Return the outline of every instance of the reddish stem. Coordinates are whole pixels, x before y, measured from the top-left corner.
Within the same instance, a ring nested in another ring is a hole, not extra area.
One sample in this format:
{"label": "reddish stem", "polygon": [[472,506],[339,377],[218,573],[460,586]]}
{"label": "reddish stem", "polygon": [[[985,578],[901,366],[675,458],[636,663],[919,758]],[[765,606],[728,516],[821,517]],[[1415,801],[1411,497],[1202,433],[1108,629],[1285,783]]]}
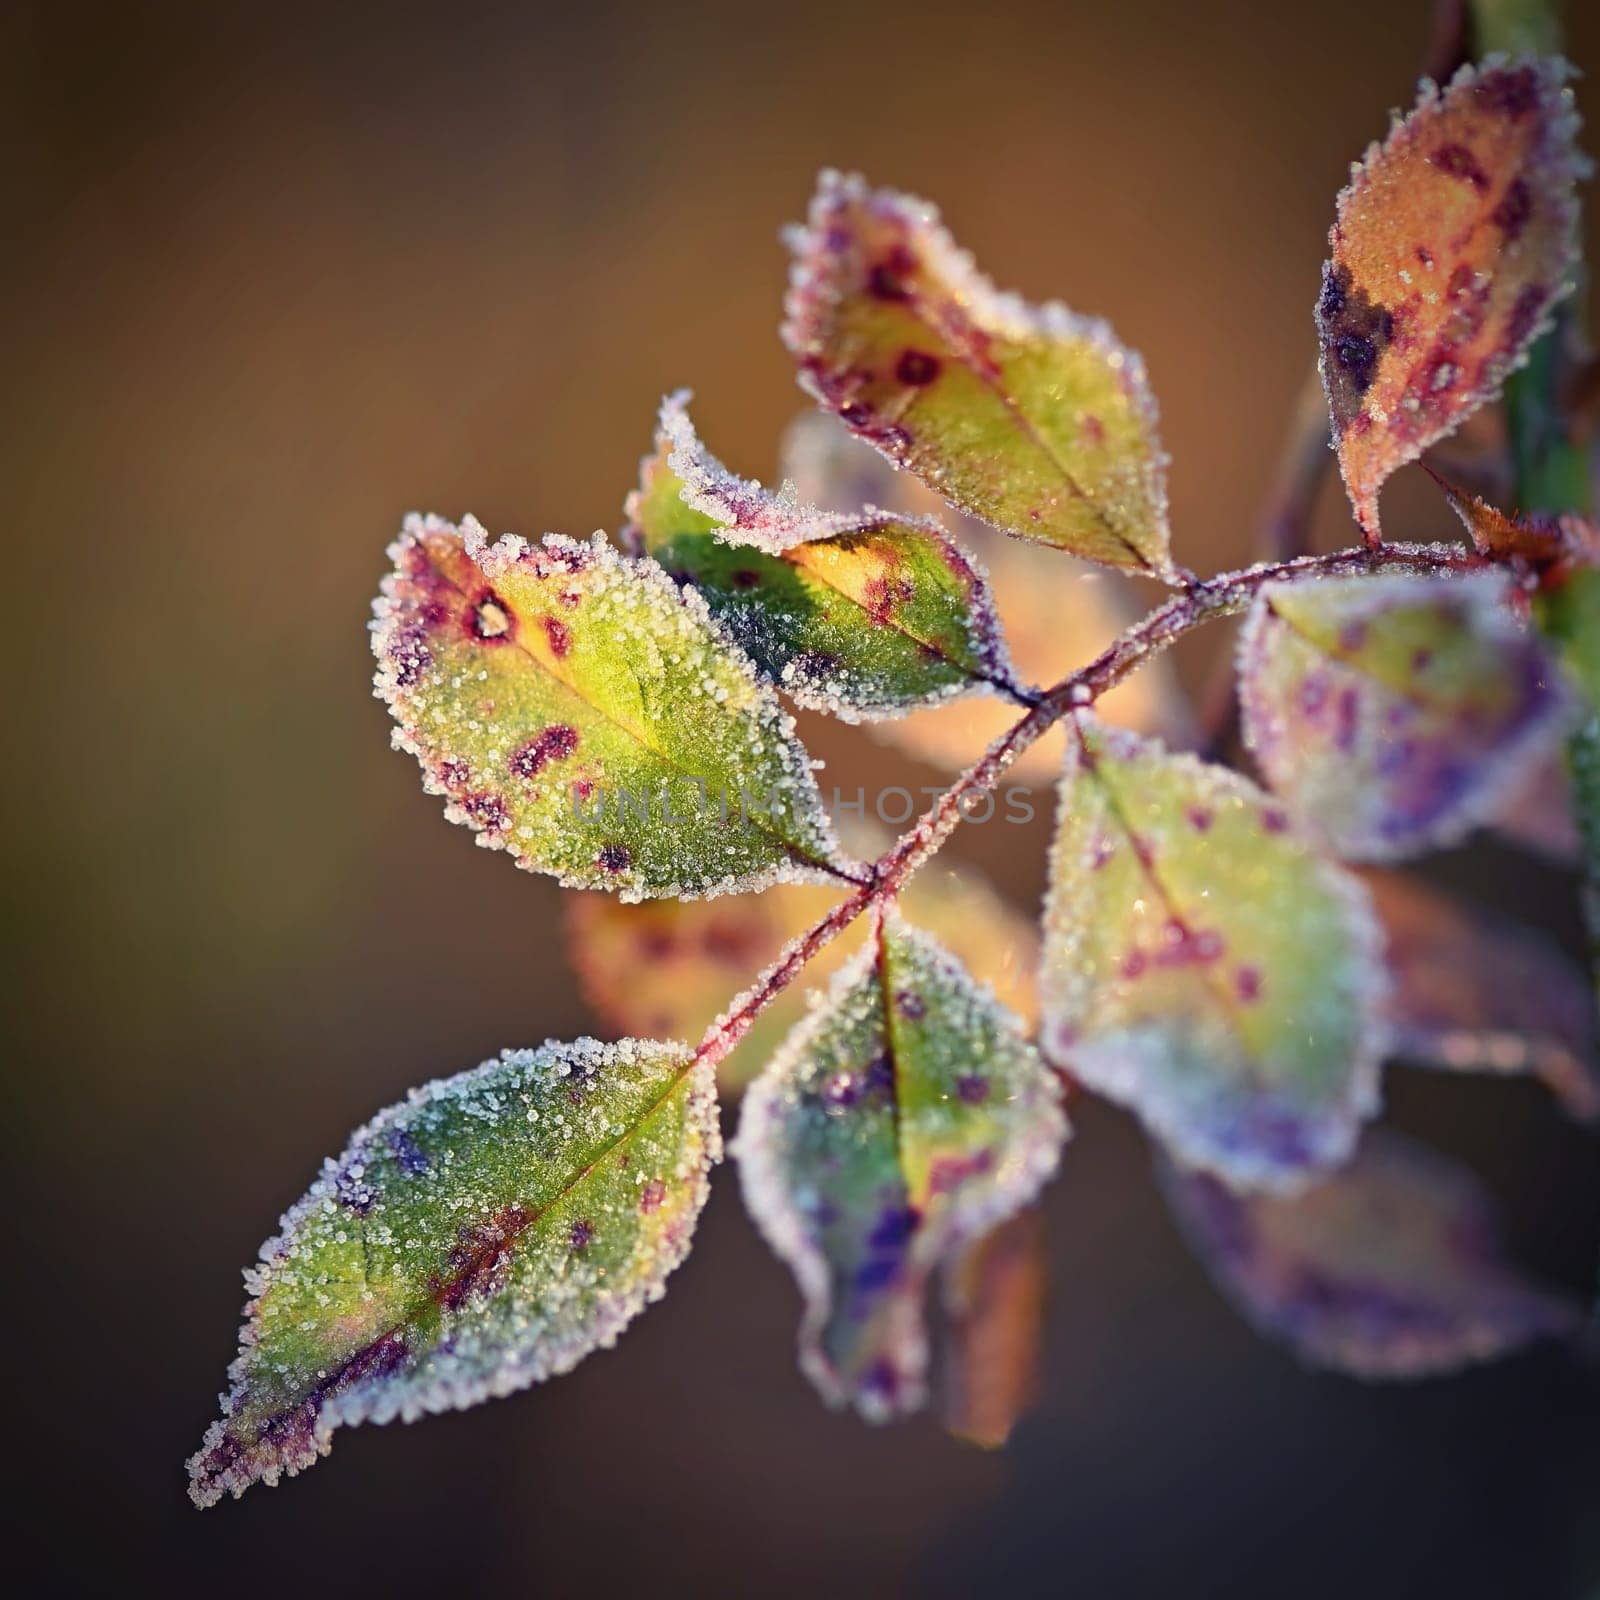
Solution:
{"label": "reddish stem", "polygon": [[1482,568],[1486,561],[1457,547],[1386,545],[1264,563],[1190,584],[1125,632],[1096,659],[1044,692],[1035,705],[941,796],[910,831],[874,863],[868,880],[790,945],[705,1033],[690,1062],[720,1061],[740,1042],[756,1017],[816,955],[863,912],[894,897],[905,881],[936,853],[963,817],[962,804],[968,795],[989,791],[1017,758],[1066,715],[1086,709],[1147,659],[1207,620],[1240,612],[1266,583],[1364,575],[1386,569],[1425,574]]}

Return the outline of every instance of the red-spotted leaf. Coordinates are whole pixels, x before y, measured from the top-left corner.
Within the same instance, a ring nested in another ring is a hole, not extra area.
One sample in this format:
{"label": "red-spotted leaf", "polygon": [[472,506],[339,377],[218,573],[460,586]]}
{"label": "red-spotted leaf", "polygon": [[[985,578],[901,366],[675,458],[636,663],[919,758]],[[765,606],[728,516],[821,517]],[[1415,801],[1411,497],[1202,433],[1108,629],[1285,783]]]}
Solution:
{"label": "red-spotted leaf", "polygon": [[907,467],[954,504],[1006,532],[1118,567],[1172,578],[1163,453],[1157,437],[1155,407],[1140,358],[1117,343],[1106,324],[1075,316],[1057,303],[1037,308],[994,289],[957,247],[927,203],[825,171],[804,227],[793,229],[789,241],[794,260],[783,335],[809,392],[898,465]]}
{"label": "red-spotted leaf", "polygon": [[1386,479],[1493,397],[1548,323],[1552,306],[1571,289],[1575,263],[1576,181],[1585,168],[1576,148],[1577,122],[1565,63],[1555,59],[1495,60],[1461,70],[1443,93],[1426,82],[1416,106],[1381,146],[1373,145],[1340,196],[1316,314],[1322,371],[1342,474],[1357,518],[1371,536],[1379,532],[1378,493]]}
{"label": "red-spotted leaf", "polygon": [[1479,913],[1414,878],[1397,873],[1370,872],[1364,876],[1386,933],[1386,957],[1392,983],[1389,1013],[1392,1053],[1417,1064],[1455,1071],[1538,1077],[1575,1119],[1600,1120],[1600,1057],[1597,1053],[1593,996],[1586,980],[1557,946],[1537,933]]}
{"label": "red-spotted leaf", "polygon": [[222,1414],[189,1464],[192,1498],[201,1506],[316,1463],[339,1426],[413,1418],[503,1396],[569,1369],[594,1349],[611,1345],[683,1259],[707,1191],[707,1169],[720,1152],[712,1070],[675,1044],[580,1041],[506,1053],[472,1071],[425,1086],[363,1127],[285,1217],[246,1280],[251,1296]]}
{"label": "red-spotted leaf", "polygon": [[1383,1128],[1368,1132],[1352,1164],[1326,1181],[1293,1197],[1236,1194],[1210,1177],[1161,1164],[1164,1191],[1183,1230],[1222,1291],[1263,1334],[1284,1341],[1305,1363],[1368,1379],[1413,1379],[1442,1374],[1505,1354],[1531,1341],[1576,1332],[1582,1309],[1566,1297],[1539,1285],[1503,1261],[1494,1206],[1473,1177],[1443,1157]]}
{"label": "red-spotted leaf", "polygon": [[1245,738],[1263,772],[1299,818],[1347,858],[1386,860],[1451,843],[1496,812],[1557,747],[1571,719],[1571,699],[1548,652],[1512,613],[1510,580],[1495,572],[1460,578],[1382,576],[1263,586],[1254,602],[1240,644],[1240,688]]}
{"label": "red-spotted leaf", "polygon": [[447,796],[446,817],[476,829],[479,843],[509,851],[520,866],[554,874],[568,885],[613,890],[627,899],[718,894],[796,877],[838,880],[844,866],[793,723],[742,653],[715,625],[698,595],[680,593],[652,561],[622,557],[599,538],[583,544],[549,534],[539,545],[508,536],[491,545],[472,519],[459,531],[435,518],[411,518],[390,553],[396,565],[375,608],[376,691],[396,717],[395,744],[417,755],[428,790]]}
{"label": "red-spotted leaf", "polygon": [[1176,1157],[1244,1187],[1296,1188],[1349,1156],[1361,1121],[1377,1107],[1384,981],[1379,930],[1361,885],[1295,834],[1284,811],[1245,778],[1081,716],[1067,760],[1051,861],[1040,984],[1041,1048],[1085,1085],[1133,1109]]}
{"label": "red-spotted leaf", "polygon": [[[583,894],[567,897],[570,948],[586,1000],[610,1028],[623,1035],[698,1038],[725,1009],[730,996],[838,903],[839,892],[822,886],[780,885],[764,893],[690,902],[664,900],[622,905],[613,895]],[[1011,909],[973,868],[933,863],[911,878],[900,898],[905,911],[939,940],[1031,1028],[1036,1014],[1033,987],[1038,945],[1032,922]],[[739,1043],[718,1065],[719,1080],[725,1089],[739,1089],[761,1070],[805,1011],[804,989],[794,984],[763,1009]],[[808,978],[815,984],[839,967],[868,937],[867,919],[860,919],[807,964]]]}
{"label": "red-spotted leaf", "polygon": [[942,1274],[942,1303],[946,1324],[943,1421],[947,1431],[987,1450],[1004,1446],[1018,1420],[1033,1404],[1038,1388],[1047,1273],[1042,1212],[1033,1205],[961,1250]]}
{"label": "red-spotted leaf", "polygon": [[881,919],[873,943],[836,974],[829,991],[747,1092],[736,1147],[748,1207],[770,1245],[794,1270],[806,1302],[800,1345],[802,1367],[832,1405],[852,1404],[871,1421],[913,1411],[924,1399],[928,1347],[921,1308],[929,1276],[960,1247],[1026,1205],[1054,1169],[1066,1130],[1054,1081],[1010,1015],[946,952],[891,911]]}
{"label": "red-spotted leaf", "polygon": [[[1038,544],[1007,538],[959,511],[953,524],[963,547],[977,554],[986,570],[992,603],[1002,619],[1014,673],[1024,684],[1049,684],[1092,659],[1139,618],[1128,587],[1103,570]],[[835,418],[815,410],[798,416],[784,439],[783,470],[800,495],[830,509],[872,504],[904,517],[924,516],[940,510],[939,498],[910,473],[898,471]],[[973,695],[870,726],[873,735],[942,770],[956,774],[1017,721],[1015,708],[997,697]],[[1186,745],[1193,739],[1193,718],[1180,688],[1170,652],[1156,655],[1095,703],[1106,719]],[[1035,782],[1052,782],[1060,767],[1064,742],[1057,728],[1032,744],[1007,771],[1007,790],[1015,791]]]}
{"label": "red-spotted leaf", "polygon": [[876,510],[828,513],[729,473],[696,438],[681,393],[664,402],[655,453],[642,462],[641,487],[628,499],[626,536],[682,585],[692,587],[766,678],[803,705],[850,719],[893,717],[973,691],[992,691],[1014,700],[1017,693],[986,582],[979,568],[935,521]]}

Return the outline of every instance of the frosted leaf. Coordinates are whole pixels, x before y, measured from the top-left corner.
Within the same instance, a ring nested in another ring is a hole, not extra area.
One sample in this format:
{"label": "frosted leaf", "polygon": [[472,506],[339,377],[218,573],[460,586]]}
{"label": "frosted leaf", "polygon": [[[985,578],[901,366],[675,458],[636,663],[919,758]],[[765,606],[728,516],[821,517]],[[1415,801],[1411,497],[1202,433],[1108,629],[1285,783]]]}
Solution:
{"label": "frosted leaf", "polygon": [[715,895],[795,878],[836,881],[844,866],[791,718],[695,595],[683,599],[654,562],[622,557],[599,538],[583,544],[550,534],[538,545],[508,536],[493,544],[471,519],[460,531],[436,518],[412,517],[390,553],[395,565],[375,606],[376,691],[396,718],[395,744],[417,755],[428,790],[446,796],[446,817],[475,829],[482,844],[507,850],[525,868],[552,873],[569,886],[609,889],[625,897]]}
{"label": "frosted leaf", "polygon": [[1342,855],[1358,859],[1390,859],[1451,843],[1491,817],[1557,747],[1570,721],[1571,701],[1550,656],[1510,610],[1511,584],[1503,574],[1484,572],[1461,578],[1386,576],[1264,586],[1253,603],[1240,643],[1240,690],[1245,740],[1269,781],[1301,820]]}
{"label": "frosted leaf", "polygon": [[869,188],[862,179],[824,171],[805,226],[791,230],[792,271],[783,334],[808,392],[895,463],[914,472],[954,505],[1017,537],[1034,540],[1104,563],[1171,579],[1164,456],[1157,437],[1155,406],[1139,356],[1119,345],[1105,323],[1079,317],[1054,302],[1037,308],[993,288],[941,226],[934,208],[909,196]]}
{"label": "frosted leaf", "polygon": [[735,1148],[748,1208],[770,1245],[794,1270],[806,1302],[800,1341],[801,1365],[831,1405],[851,1404],[871,1421],[914,1411],[924,1399],[927,1345],[921,1307],[930,1274],[965,1243],[1011,1215],[1033,1197],[1054,1169],[1066,1130],[1055,1082],[1010,1016],[950,955],[891,911],[883,918],[874,943],[853,957],[747,1093]]}
{"label": "frosted leaf", "polygon": [[1578,125],[1565,63],[1557,59],[1496,59],[1462,69],[1442,93],[1425,80],[1415,108],[1352,171],[1352,183],[1340,194],[1316,314],[1322,371],[1340,466],[1357,519],[1372,536],[1379,532],[1378,494],[1387,478],[1491,399],[1549,322],[1551,309],[1571,288],[1576,260],[1576,179],[1587,170],[1575,144]]}
{"label": "frosted leaf", "polygon": [[947,1431],[985,1449],[1003,1447],[1018,1420],[1031,1406],[1037,1394],[1047,1280],[1043,1215],[1034,1205],[961,1249],[942,1273],[942,1303],[946,1324],[943,1419]]}
{"label": "frosted leaf", "polygon": [[1176,1157],[1243,1187],[1293,1189],[1348,1157],[1361,1122],[1377,1107],[1384,979],[1379,932],[1361,885],[1297,836],[1273,800],[1240,776],[1082,717],[1063,774],[1046,909],[1040,991],[1042,1050],[1087,1086],[1134,1110]]}
{"label": "frosted leaf", "polygon": [[1014,698],[1017,692],[984,576],[973,560],[933,521],[875,510],[828,514],[729,473],[699,444],[679,394],[664,402],[656,452],[641,464],[641,487],[628,498],[625,537],[703,599],[716,619],[768,679],[803,705],[852,720],[889,717],[979,690]]}
{"label": "frosted leaf", "polygon": [[[1127,586],[1102,570],[1052,549],[1006,537],[973,518],[956,512],[953,527],[963,547],[982,560],[994,608],[1002,619],[1016,678],[1026,684],[1049,685],[1090,661],[1142,615]],[[834,417],[814,410],[797,418],[786,435],[783,468],[800,495],[833,509],[871,503],[908,518],[938,513],[942,502],[911,473],[898,471]],[[870,726],[871,734],[948,773],[960,772],[1017,720],[1016,708],[994,697],[971,696]],[[1194,721],[1177,678],[1171,653],[1150,659],[1095,703],[1105,719],[1185,745],[1195,738]],[[1007,772],[1006,786],[1054,783],[1065,744],[1059,728],[1034,743]]]}
{"label": "frosted leaf", "polygon": [[611,1045],[582,1040],[510,1052],[469,1072],[425,1086],[363,1127],[286,1216],[245,1280],[251,1296],[222,1414],[189,1464],[192,1498],[201,1506],[315,1464],[339,1426],[415,1418],[505,1395],[568,1370],[591,1351],[611,1345],[684,1257],[707,1191],[707,1168],[721,1155],[711,1067],[693,1064],[686,1047],[630,1040]]}
{"label": "frosted leaf", "polygon": [[700,441],[687,411],[691,391],[680,390],[662,400],[654,453],[641,461],[641,487],[630,499],[626,512],[631,523],[645,521],[644,534],[658,538],[679,531],[706,532],[727,543],[754,548],[776,558],[807,542],[837,538],[877,525],[879,520],[849,511],[829,512],[803,502],[790,483],[775,491],[730,472]]}
{"label": "frosted leaf", "polygon": [[1544,1083],[1574,1118],[1591,1122],[1600,1119],[1600,1058],[1597,1054],[1593,994],[1585,977],[1555,944],[1536,932],[1472,910],[1417,879],[1393,872],[1370,872],[1364,876],[1384,928],[1392,989],[1388,1010],[1392,1053],[1410,1062],[1449,1071],[1534,1076]]}
{"label": "frosted leaf", "polygon": [[1385,1128],[1368,1131],[1351,1165],[1314,1187],[1292,1197],[1236,1194],[1211,1177],[1161,1164],[1162,1188],[1190,1243],[1222,1291],[1260,1332],[1288,1344],[1304,1362],[1366,1379],[1413,1379],[1450,1373],[1470,1364],[1495,1359],[1533,1340],[1576,1333],[1582,1308],[1504,1263],[1491,1200],[1467,1171]]}
{"label": "frosted leaf", "polygon": [[[729,896],[710,902],[655,901],[639,905],[620,905],[614,897],[591,894],[567,897],[570,947],[586,1000],[609,1028],[621,1034],[698,1038],[727,1006],[731,995],[837,903],[838,893],[819,886],[785,885],[758,895]],[[913,877],[900,896],[904,911],[943,943],[1031,1027],[1035,1016],[1034,985],[1038,943],[1032,922],[1011,909],[974,868],[932,863]],[[717,1068],[724,1089],[740,1089],[761,1069],[805,1011],[805,988],[795,983],[759,1013],[749,1032]],[[807,965],[807,979],[816,984],[840,966],[868,938],[868,919],[859,919]]]}

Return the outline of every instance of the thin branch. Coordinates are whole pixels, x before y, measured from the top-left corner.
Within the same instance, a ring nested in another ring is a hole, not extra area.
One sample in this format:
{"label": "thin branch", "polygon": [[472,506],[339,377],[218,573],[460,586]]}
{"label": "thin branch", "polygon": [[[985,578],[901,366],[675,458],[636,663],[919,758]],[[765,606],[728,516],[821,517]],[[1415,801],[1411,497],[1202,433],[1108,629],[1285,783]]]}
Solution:
{"label": "thin branch", "polygon": [[894,897],[906,880],[937,852],[964,816],[963,803],[973,794],[991,791],[1007,768],[1063,717],[1085,710],[1144,662],[1208,620],[1241,612],[1264,584],[1363,575],[1386,569],[1426,574],[1482,568],[1485,560],[1454,545],[1385,545],[1265,563],[1193,583],[1129,628],[1097,658],[1044,692],[1036,704],[939,798],[919,822],[873,865],[870,879],[791,944],[708,1029],[690,1062],[721,1061],[742,1039],[759,1013],[797,976],[804,966],[863,912]]}

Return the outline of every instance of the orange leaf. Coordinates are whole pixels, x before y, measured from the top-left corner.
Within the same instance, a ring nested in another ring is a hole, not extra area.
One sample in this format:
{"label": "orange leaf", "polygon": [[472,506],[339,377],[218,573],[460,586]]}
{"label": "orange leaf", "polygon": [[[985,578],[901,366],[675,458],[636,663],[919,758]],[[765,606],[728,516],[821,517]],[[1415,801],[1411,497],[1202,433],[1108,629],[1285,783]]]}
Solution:
{"label": "orange leaf", "polygon": [[1352,184],[1340,195],[1317,312],[1321,366],[1343,478],[1358,520],[1373,541],[1379,536],[1378,494],[1385,480],[1494,396],[1548,322],[1552,306],[1572,288],[1577,210],[1575,183],[1585,166],[1574,145],[1578,123],[1564,62],[1555,58],[1497,59],[1462,70],[1442,93],[1426,82],[1416,107],[1353,171]]}

